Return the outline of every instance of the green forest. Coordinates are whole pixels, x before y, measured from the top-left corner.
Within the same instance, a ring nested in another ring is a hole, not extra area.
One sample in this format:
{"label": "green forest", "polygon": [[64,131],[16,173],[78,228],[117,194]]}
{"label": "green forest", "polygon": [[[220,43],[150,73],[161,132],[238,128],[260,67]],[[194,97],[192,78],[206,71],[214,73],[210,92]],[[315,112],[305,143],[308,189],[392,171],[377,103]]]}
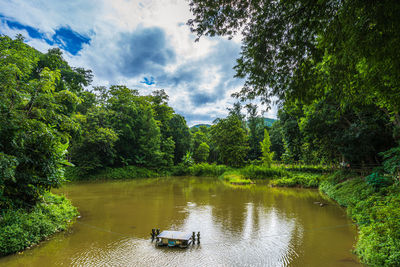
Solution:
{"label": "green forest", "polygon": [[[400,42],[400,4],[395,1],[246,1],[242,0],[216,1],[190,0],[190,9],[195,17],[187,22],[198,38],[217,35],[231,37],[240,33],[243,37],[242,51],[235,68],[237,77],[245,79],[244,89],[234,95],[239,101],[229,108],[227,117],[216,119],[213,124],[189,128],[185,119],[168,104],[169,96],[160,88],[147,95],[125,85],[91,86],[93,75],[91,70],[69,65],[58,47],[42,53],[24,43],[23,36],[0,38],[0,256],[14,253],[39,242],[51,234],[67,228],[79,212],[65,197],[52,194],[50,190],[71,181],[193,175],[198,176],[215,176],[236,184],[247,184],[258,179],[268,179],[275,186],[318,188],[347,209],[348,214],[358,226],[359,235],[355,251],[363,263],[373,266],[400,266]],[[259,115],[261,110],[254,102],[255,98],[268,105],[277,104],[279,108],[276,121],[272,123]]]}

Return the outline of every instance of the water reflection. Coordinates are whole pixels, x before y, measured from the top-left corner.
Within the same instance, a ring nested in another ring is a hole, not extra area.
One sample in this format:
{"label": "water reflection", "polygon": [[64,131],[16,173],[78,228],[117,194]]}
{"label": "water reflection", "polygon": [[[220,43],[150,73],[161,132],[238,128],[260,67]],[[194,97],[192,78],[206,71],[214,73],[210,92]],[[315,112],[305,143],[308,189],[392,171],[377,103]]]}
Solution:
{"label": "water reflection", "polygon": [[[216,179],[181,177],[139,180],[123,182],[86,183],[69,185],[61,189],[79,208],[82,217],[68,232],[57,235],[49,241],[21,255],[16,255],[0,259],[0,265],[15,266],[42,266],[44,262],[49,266],[69,265],[78,266],[213,266],[347,266],[358,265],[355,256],[350,253],[355,239],[355,230],[341,208],[331,202],[322,208],[312,203],[321,200],[322,196],[317,191],[307,190],[270,188],[258,185],[244,188],[228,186]],[[163,229],[201,232],[201,244],[185,249],[156,248],[149,240],[151,229],[156,227]]]}

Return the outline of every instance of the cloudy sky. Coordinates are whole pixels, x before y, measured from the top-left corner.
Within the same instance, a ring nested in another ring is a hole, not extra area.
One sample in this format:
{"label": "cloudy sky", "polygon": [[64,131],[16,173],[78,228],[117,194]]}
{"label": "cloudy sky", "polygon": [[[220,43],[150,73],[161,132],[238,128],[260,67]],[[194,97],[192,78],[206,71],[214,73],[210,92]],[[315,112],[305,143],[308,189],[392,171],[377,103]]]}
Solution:
{"label": "cloudy sky", "polygon": [[[64,57],[71,66],[91,69],[95,77],[92,85],[104,85],[123,84],[138,90],[143,94],[147,94],[156,89],[164,89],[170,97],[170,104],[176,112],[185,116],[189,125],[212,122],[215,118],[227,116],[227,110],[235,101],[230,95],[241,88],[243,80],[233,78],[235,61],[240,52],[240,37],[230,41],[225,38],[202,38],[199,42],[195,42],[195,37],[190,31],[185,22],[191,17],[187,1],[183,0],[81,0],[64,1],[43,0],[0,0],[0,33],[13,37],[20,32],[24,35],[28,44],[43,52],[52,47],[60,47],[64,53]],[[275,117],[274,111],[270,111],[263,116]]]}

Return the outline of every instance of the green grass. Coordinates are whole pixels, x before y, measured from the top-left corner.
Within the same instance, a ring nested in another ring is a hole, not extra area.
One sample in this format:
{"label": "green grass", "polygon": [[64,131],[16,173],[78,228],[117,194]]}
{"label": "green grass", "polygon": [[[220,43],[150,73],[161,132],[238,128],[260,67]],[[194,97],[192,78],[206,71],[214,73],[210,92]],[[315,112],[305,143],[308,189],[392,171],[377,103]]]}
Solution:
{"label": "green grass", "polygon": [[322,174],[331,172],[331,168],[329,166],[325,165],[311,165],[302,164],[298,165],[281,165],[277,167],[282,168],[288,171],[293,172],[311,173],[316,174]]}
{"label": "green grass", "polygon": [[301,173],[295,172],[297,173],[290,173],[289,176],[286,176],[282,178],[276,179],[271,181],[271,185],[273,186],[286,187],[293,187],[314,188],[318,188],[320,183],[324,178],[324,176],[306,173]]}
{"label": "green grass", "polygon": [[230,171],[224,173],[220,176],[218,177],[224,181],[234,185],[248,185],[254,183],[249,179],[247,179],[242,176],[239,171]]}
{"label": "green grass", "polygon": [[347,207],[355,206],[358,202],[365,199],[370,195],[374,193],[374,189],[366,184],[365,180],[360,177],[356,177],[356,178],[348,180],[338,183],[333,182],[332,179],[327,180],[321,183],[320,190],[336,201],[342,206]]}
{"label": "green grass", "polygon": [[1,211],[0,228],[0,256],[11,254],[22,250],[39,242],[49,236],[59,231],[66,229],[69,224],[78,214],[77,209],[73,207],[69,200],[63,196],[59,196],[48,193],[44,195],[43,202],[37,204],[29,211],[20,209],[18,210],[13,210]]}

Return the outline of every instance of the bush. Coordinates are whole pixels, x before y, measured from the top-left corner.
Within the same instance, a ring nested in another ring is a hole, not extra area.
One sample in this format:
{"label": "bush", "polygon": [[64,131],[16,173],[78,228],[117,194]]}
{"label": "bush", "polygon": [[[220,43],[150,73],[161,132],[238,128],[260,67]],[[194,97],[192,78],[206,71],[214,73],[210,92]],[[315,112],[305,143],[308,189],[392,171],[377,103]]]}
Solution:
{"label": "bush", "polygon": [[317,188],[319,185],[321,180],[321,176],[316,175],[304,174],[291,174],[291,176],[278,179],[271,182],[273,186],[288,187],[296,187],[313,188]]}
{"label": "bush", "polygon": [[162,171],[156,171],[141,167],[133,166],[126,166],[119,168],[108,168],[101,170],[97,173],[88,175],[83,175],[79,168],[68,168],[65,174],[66,178],[70,181],[95,180],[120,180],[124,179],[145,178],[158,177],[166,174]]}
{"label": "bush", "polygon": [[189,175],[189,166],[183,163],[179,163],[179,164],[172,167],[171,170],[170,174],[173,176],[182,176]]}
{"label": "bush", "polygon": [[224,165],[220,165],[204,163],[199,163],[201,164],[196,164],[188,168],[188,174],[195,176],[212,176],[217,177],[221,175],[225,172],[233,169]]}
{"label": "bush", "polygon": [[224,172],[219,178],[231,184],[241,185],[245,185],[252,184],[252,182],[250,179],[246,179],[237,171],[227,171],[229,172]]}
{"label": "bush", "polygon": [[371,186],[376,189],[380,189],[379,188],[388,186],[394,183],[391,177],[387,177],[378,172],[373,172],[373,173],[367,176],[366,179],[367,184]]}
{"label": "bush", "polygon": [[287,167],[283,167],[288,171],[290,171],[308,173],[321,174],[326,173],[331,171],[331,169],[327,166],[321,166],[315,165],[317,166],[309,165],[299,165],[301,166]]}
{"label": "bush", "polygon": [[240,169],[240,172],[244,177],[252,179],[271,179],[279,177],[283,177],[288,175],[288,172],[281,168],[273,167],[251,165],[250,165]]}
{"label": "bush", "polygon": [[358,176],[358,174],[354,172],[347,170],[338,170],[330,175],[328,178],[331,183],[336,184]]}
{"label": "bush", "polygon": [[78,215],[77,209],[63,196],[57,196],[50,193],[46,193],[43,202],[36,204],[31,211],[21,210],[23,209],[2,211],[0,222],[0,255],[2,256],[20,251],[34,244],[36,244],[48,236],[62,230],[65,230],[71,220]]}
{"label": "bush", "polygon": [[400,197],[397,192],[396,194],[391,193],[390,195],[384,196],[379,194],[371,196],[359,203],[353,208],[351,210],[353,217],[360,225],[360,236],[357,243],[356,252],[360,257],[362,261],[372,266],[400,266]]}

